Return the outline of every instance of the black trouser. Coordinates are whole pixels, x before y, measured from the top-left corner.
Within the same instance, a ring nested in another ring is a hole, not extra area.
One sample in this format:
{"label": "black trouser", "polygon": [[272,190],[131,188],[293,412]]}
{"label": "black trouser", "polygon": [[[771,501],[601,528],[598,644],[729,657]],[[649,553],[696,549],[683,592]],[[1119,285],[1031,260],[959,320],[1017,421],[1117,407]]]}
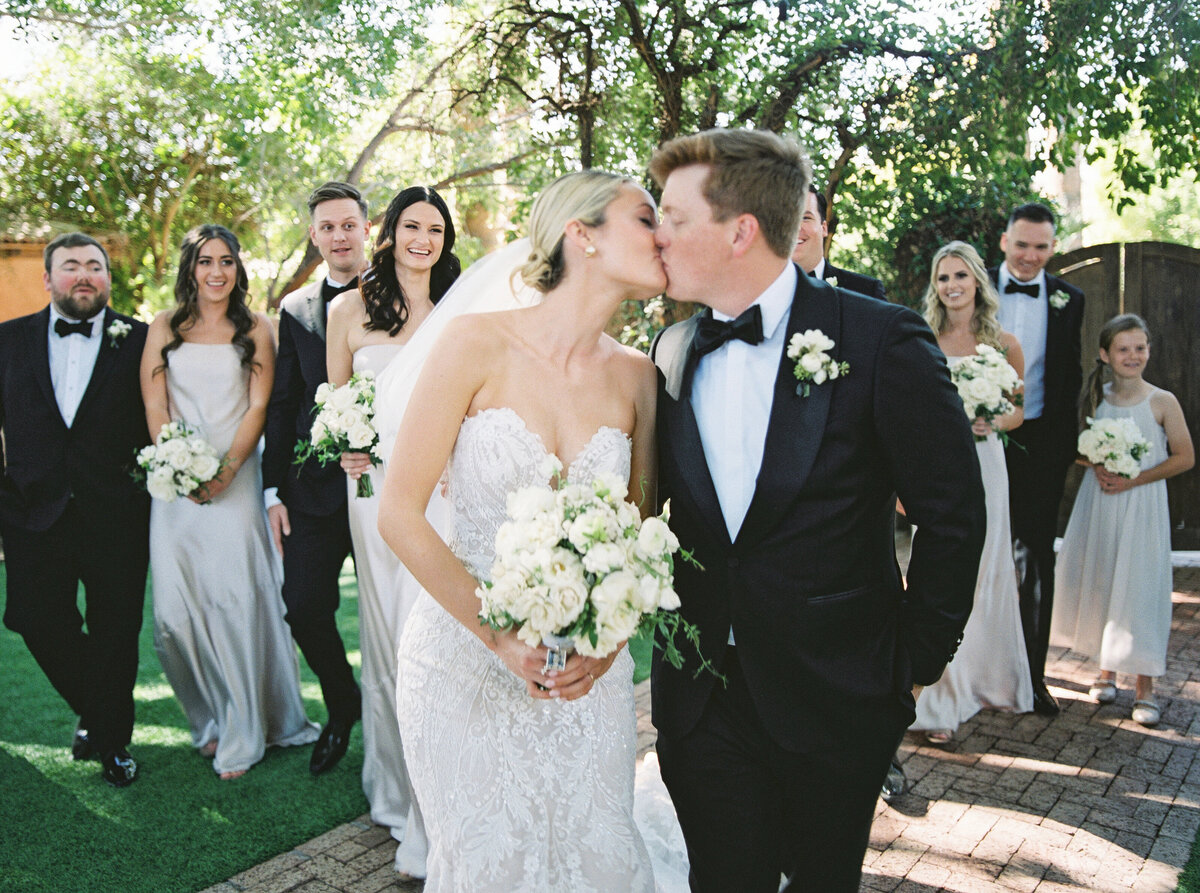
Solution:
{"label": "black trouser", "polygon": [[345,647],[337,627],[336,614],[340,598],[338,580],[345,558],[352,551],[347,510],[344,505],[336,512],[325,517],[289,511],[290,533],[284,540],[284,581],[282,594],[287,610],[286,618],[293,636],[310,667],[318,678],[330,720],[351,721],[361,716],[361,695],[346,657]]}
{"label": "black trouser", "polygon": [[[80,719],[95,749],[103,753],[129,745],[135,717],[133,692],[138,666],[138,640],[142,621],[148,562],[148,518],[136,515],[123,521],[109,512],[89,512],[72,499],[61,517],[47,531],[33,532],[6,525],[0,531],[4,542],[7,582],[6,627],[22,635],[29,650],[50,681]],[[86,618],[80,614],[76,601],[80,582],[84,586]]]}
{"label": "black trouser", "polygon": [[726,688],[717,684],[697,726],[678,741],[659,732],[657,747],[663,778],[671,795],[686,840],[691,870],[691,889],[697,893],[777,893],[781,874],[789,875],[788,890],[827,893],[857,893],[876,803],[902,728],[852,746],[799,754],[785,750],[770,738],[755,709],[733,647],[721,668],[729,680]]}
{"label": "black trouser", "polygon": [[1006,450],[1014,557],[1017,568],[1021,618],[1032,678],[1035,685],[1041,685],[1044,677],[1054,596],[1055,551],[1053,547],[1069,460],[1064,458],[1061,445],[1050,437],[1051,431],[1041,418],[1027,421],[1011,434],[1012,442]]}

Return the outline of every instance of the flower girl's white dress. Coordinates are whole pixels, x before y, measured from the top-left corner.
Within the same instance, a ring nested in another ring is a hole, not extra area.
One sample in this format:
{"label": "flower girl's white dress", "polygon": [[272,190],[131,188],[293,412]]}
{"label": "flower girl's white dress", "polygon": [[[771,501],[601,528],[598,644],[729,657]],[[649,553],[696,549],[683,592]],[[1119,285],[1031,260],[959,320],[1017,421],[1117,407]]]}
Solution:
{"label": "flower girl's white dress", "polygon": [[[399,642],[397,709],[406,759],[429,837],[427,893],[451,891],[650,891],[655,888],[649,856],[634,821],[636,729],[631,657],[625,648],[587,696],[570,702],[530,699],[523,682],[427,593],[419,595]],[[505,519],[507,493],[541,482],[547,450],[513,410],[489,409],[463,421],[452,456],[448,480],[453,519],[448,543],[477,579],[490,575],[496,532]],[[616,428],[600,428],[566,470],[570,482],[589,482],[601,471],[629,477],[632,447],[627,436]]]}

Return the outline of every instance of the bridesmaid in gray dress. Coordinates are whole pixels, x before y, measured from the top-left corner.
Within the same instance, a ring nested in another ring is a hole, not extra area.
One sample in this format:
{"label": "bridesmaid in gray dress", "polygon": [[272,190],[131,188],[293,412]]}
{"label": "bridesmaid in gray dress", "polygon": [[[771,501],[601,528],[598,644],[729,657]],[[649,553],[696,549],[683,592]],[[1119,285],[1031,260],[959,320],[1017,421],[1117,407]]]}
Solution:
{"label": "bridesmaid in gray dress", "polygon": [[[422,822],[411,792],[395,714],[396,661],[398,641],[409,607],[397,599],[396,577],[403,569],[378,532],[377,519],[383,475],[379,469],[368,471],[369,459],[365,453],[346,453],[341,462],[348,474],[349,515],[358,584],[364,745],[363,785],[374,823],[390,828],[392,836],[401,842],[393,862],[397,871],[411,877],[424,877],[427,846]],[[455,279],[461,266],[452,251],[456,234],[445,202],[429,187],[407,187],[393,199],[385,213],[370,267],[362,278],[362,290],[346,291],[331,302],[327,325],[327,364],[330,384],[343,385],[353,373],[369,371],[377,375],[397,355]],[[374,475],[375,497],[356,497],[356,480],[364,473]]]}
{"label": "bridesmaid in gray dress", "polygon": [[225,459],[220,473],[187,498],[152,503],[150,538],[156,649],[164,671],[187,715],[193,742],[223,780],[238,777],[263,757],[266,746],[311,744],[319,730],[306,717],[300,695],[297,657],[283,617],[280,568],[269,544],[261,482],[260,442],[274,371],[274,345],[270,321],[245,307],[247,280],[236,237],[225,228],[210,224],[189,231],[183,243],[175,291],[177,307],[159,314],[151,324],[140,372],[149,430],[155,434],[169,421],[181,420],[201,434]]}

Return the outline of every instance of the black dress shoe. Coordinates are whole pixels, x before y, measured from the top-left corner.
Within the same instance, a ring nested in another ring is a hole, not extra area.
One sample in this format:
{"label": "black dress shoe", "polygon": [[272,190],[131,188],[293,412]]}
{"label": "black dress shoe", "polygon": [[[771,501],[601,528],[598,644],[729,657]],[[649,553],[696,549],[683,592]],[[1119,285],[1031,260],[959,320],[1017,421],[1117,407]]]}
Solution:
{"label": "black dress shoe", "polygon": [[82,726],[82,720],[79,720],[75,728],[72,745],[72,759],[78,761],[96,759],[99,755],[93,747],[89,737],[88,730]]}
{"label": "black dress shoe", "polygon": [[1038,715],[1049,717],[1057,716],[1060,712],[1060,708],[1057,702],[1047,689],[1044,683],[1039,681],[1033,685],[1033,710]]}
{"label": "black dress shoe", "polygon": [[138,776],[138,766],[126,749],[120,748],[115,750],[106,752],[100,756],[102,776],[107,783],[116,787],[125,787],[131,784]]}
{"label": "black dress shoe", "polygon": [[881,795],[885,802],[890,802],[893,798],[901,796],[907,791],[908,781],[903,768],[897,761],[893,759],[887,773],[882,789]]}
{"label": "black dress shoe", "polygon": [[357,718],[348,721],[330,720],[322,730],[315,744],[310,761],[310,770],[312,774],[317,775],[332,769],[346,753],[352,728]]}

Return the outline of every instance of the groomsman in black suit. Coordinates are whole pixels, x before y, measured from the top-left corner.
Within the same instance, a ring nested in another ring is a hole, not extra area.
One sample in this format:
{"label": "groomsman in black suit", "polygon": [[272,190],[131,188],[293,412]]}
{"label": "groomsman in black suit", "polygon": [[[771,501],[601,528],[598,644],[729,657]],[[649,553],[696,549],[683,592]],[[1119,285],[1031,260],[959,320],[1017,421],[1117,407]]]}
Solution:
{"label": "groomsman in black suit", "polygon": [[1035,713],[1054,716],[1060,709],[1045,685],[1044,676],[1054,592],[1055,553],[1053,546],[1067,471],[1076,456],[1077,404],[1082,382],[1080,339],[1085,296],[1081,290],[1044,271],[1056,248],[1055,214],[1043,204],[1031,203],[1013,209],[1000,243],[1006,262],[988,271],[1000,295],[999,319],[1004,329],[1016,335],[1025,357],[1023,425],[1012,431],[1006,450],[1014,553],[1019,577],[1020,608],[1033,685]]}
{"label": "groomsman in black suit", "polygon": [[[958,645],[972,602],[985,525],[984,494],[969,424],[931,331],[914,312],[807,277],[789,260],[809,179],[808,164],[796,144],[764,131],[714,130],[668,142],[656,151],[649,169],[663,191],[657,236],[671,297],[710,308],[662,332],[651,352],[661,372],[658,411],[659,499],[671,499],[671,525],[704,570],[679,562],[674,572],[683,617],[700,628],[700,649],[727,678],[727,685],[702,672],[689,644],[680,643],[688,659],[679,671],[654,654],[653,713],[662,772],[685,834],[695,893],[776,893],[783,872],[791,890],[856,893],[876,802],[897,742],[914,717],[913,685],[935,682]],[[825,335],[827,357],[849,367],[834,379],[798,381],[788,347],[794,337],[810,329]],[[906,587],[894,551],[893,522],[897,494],[917,527]]]}
{"label": "groomsman in black suit", "polygon": [[[3,471],[0,481],[0,534],[3,538],[7,579],[6,627],[20,634],[51,683],[78,716],[72,752],[75,760],[99,758],[103,779],[120,788],[136,780],[139,768],[127,750],[134,723],[134,690],[148,561],[149,498],[129,476],[136,451],[149,442],[138,373],[148,327],[107,307],[112,282],[108,255],[98,241],[82,233],[68,233],[54,238],[44,249],[44,281],[51,303],[45,310],[0,324],[0,419]],[[87,633],[76,603],[80,581],[85,591]]]}
{"label": "groomsman in black suit", "polygon": [[835,267],[827,262],[824,256],[824,243],[829,234],[827,219],[827,201],[824,195],[810,184],[806,197],[795,248],[792,253],[792,259],[802,271],[815,278],[823,280],[836,287],[886,301],[885,289],[881,281],[869,276]]}
{"label": "groomsman in black suit", "polygon": [[284,563],[283,597],[292,634],[320,683],[328,717],[311,755],[310,770],[317,775],[335,766],[345,754],[353,725],[361,718],[361,696],[336,625],[340,569],[351,550],[345,474],[336,463],[323,466],[313,456],[297,467],[292,464],[296,440],[310,437],[316,388],[327,380],[325,329],[328,304],[338,293],[358,287],[358,277],[366,266],[364,247],[369,230],[366,202],[354,185],[333,181],[318,187],[309,198],[310,238],[327,264],[326,276],[284,298],[279,313],[279,345],[273,389],[267,413],[263,473],[271,529]]}

